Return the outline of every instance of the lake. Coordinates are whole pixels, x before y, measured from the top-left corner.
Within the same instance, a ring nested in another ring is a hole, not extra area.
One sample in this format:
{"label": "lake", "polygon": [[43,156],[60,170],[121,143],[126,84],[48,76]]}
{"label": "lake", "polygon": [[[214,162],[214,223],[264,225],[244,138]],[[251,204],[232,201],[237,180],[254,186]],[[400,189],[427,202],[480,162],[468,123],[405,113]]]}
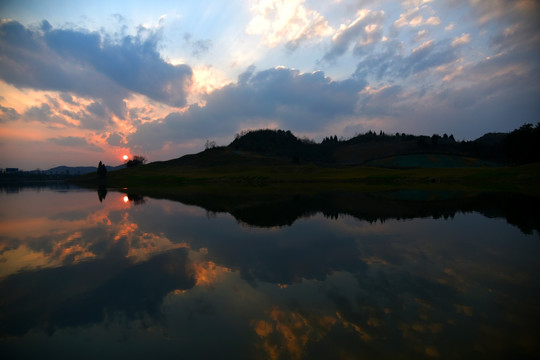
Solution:
{"label": "lake", "polygon": [[259,189],[236,192],[226,188],[208,193],[203,190],[145,196],[122,190],[89,190],[60,185],[55,187],[5,188],[0,193],[0,353],[2,359],[46,358],[109,359],[126,358],[185,359],[333,359],[386,358],[390,359],[537,358],[540,354],[540,273],[539,198],[506,194],[463,194],[448,192],[399,191],[368,194],[328,189],[317,193]]}

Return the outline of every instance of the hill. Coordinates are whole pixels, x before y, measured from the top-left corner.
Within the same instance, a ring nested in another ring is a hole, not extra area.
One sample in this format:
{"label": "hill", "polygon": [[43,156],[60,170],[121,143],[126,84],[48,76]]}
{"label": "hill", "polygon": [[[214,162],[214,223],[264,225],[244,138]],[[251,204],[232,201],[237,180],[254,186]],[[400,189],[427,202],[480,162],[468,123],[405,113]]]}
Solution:
{"label": "hill", "polygon": [[[60,182],[80,176],[89,175],[91,176],[97,174],[97,167],[91,166],[58,166],[47,170],[42,170],[20,171],[18,170],[10,172],[0,172],[0,185],[2,186],[6,185],[11,186],[15,184],[26,185],[43,183],[46,182]],[[106,167],[109,172],[124,169],[125,165],[114,166],[108,166]]]}
{"label": "hill", "polygon": [[517,191],[538,195],[537,185],[540,180],[540,163],[516,167],[506,166],[505,144],[509,135],[486,136],[472,142],[456,142],[452,136],[418,136],[401,134],[391,135],[370,132],[347,140],[339,140],[334,136],[325,139],[320,143],[298,138],[289,131],[277,130],[258,130],[241,134],[227,146],[209,148],[201,152],[166,161],[155,162],[108,173],[101,178],[94,172],[75,181],[82,183],[137,189],[164,191],[184,191],[188,187],[193,191],[200,191],[192,187],[206,186],[215,187],[217,192],[223,191],[223,186],[236,187],[236,191],[242,191],[248,186],[266,186],[270,184],[319,188],[336,186],[375,191],[400,188],[419,188],[485,191]]}
{"label": "hill", "polygon": [[[236,191],[244,191],[247,186],[266,186],[271,185],[320,188],[329,186],[352,187],[356,190],[371,191],[418,188],[441,189],[450,189],[454,191],[502,191],[519,192],[540,195],[537,185],[540,181],[540,158],[536,148],[540,140],[530,134],[540,128],[538,125],[519,129],[509,134],[487,134],[474,141],[456,141],[452,135],[419,136],[402,134],[389,135],[370,132],[346,140],[331,136],[319,143],[306,139],[299,139],[289,131],[279,130],[260,130],[243,133],[227,146],[218,147],[212,146],[201,152],[166,161],[161,161],[110,172],[101,177],[94,172],[73,181],[91,186],[126,187],[151,191],[198,191],[198,186],[215,187],[217,192],[223,191],[223,186],[236,187]],[[513,154],[523,154],[519,147],[530,149],[522,158],[514,158]],[[533,163],[521,166],[507,165]]]}
{"label": "hill", "polygon": [[235,140],[225,147],[212,148],[198,154],[189,155],[161,163],[170,165],[213,166],[288,164],[311,164],[335,167],[364,165],[389,168],[489,166],[501,165],[506,162],[503,144],[508,134],[487,134],[477,140],[469,142],[457,142],[452,135],[434,135],[430,137],[401,134],[389,135],[382,133],[369,132],[346,140],[340,140],[335,136],[326,138],[320,143],[305,139],[299,139],[289,131],[267,129],[247,132],[237,136]]}
{"label": "hill", "polygon": [[[47,175],[82,175],[98,171],[96,166],[58,166],[47,170],[38,171],[41,173]],[[110,171],[121,170],[119,169],[125,168],[125,165],[121,165],[117,166],[106,166],[107,170]]]}

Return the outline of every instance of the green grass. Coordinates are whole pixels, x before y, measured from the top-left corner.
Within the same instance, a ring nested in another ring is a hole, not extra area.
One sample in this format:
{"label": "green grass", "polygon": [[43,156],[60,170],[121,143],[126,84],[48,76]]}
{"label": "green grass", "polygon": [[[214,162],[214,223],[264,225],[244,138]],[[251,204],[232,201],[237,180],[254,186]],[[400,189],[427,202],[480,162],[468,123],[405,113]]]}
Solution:
{"label": "green grass", "polygon": [[[219,188],[223,186],[243,188],[254,186],[277,186],[301,189],[333,187],[348,188],[365,191],[377,191],[395,189],[414,189],[468,191],[495,191],[516,192],[539,196],[540,172],[540,163],[514,167],[483,167],[392,169],[369,167],[325,167],[313,165],[285,165],[275,164],[266,166],[256,165],[237,165],[200,167],[189,165],[172,165],[165,163],[154,163],[146,165],[110,172],[104,183],[109,187],[152,190],[156,189],[172,191],[176,188],[211,187]],[[77,179],[78,183],[94,186],[100,182],[96,174],[90,174]]]}

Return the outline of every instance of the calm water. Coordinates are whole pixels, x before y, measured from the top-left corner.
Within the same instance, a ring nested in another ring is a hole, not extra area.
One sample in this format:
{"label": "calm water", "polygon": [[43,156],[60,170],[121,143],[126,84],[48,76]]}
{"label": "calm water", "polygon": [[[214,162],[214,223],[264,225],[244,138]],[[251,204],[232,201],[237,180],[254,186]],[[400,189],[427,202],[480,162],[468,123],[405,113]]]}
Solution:
{"label": "calm water", "polygon": [[193,196],[183,202],[130,195],[121,192],[42,188],[0,192],[0,357],[4,359],[35,358],[283,359],[436,358],[533,358],[540,354],[539,326],[540,320],[540,238],[538,234],[538,199],[502,196],[461,199],[438,194],[432,202],[419,201],[434,194],[407,192],[388,194],[323,194],[312,197],[292,196],[232,203],[227,197],[214,201],[207,196]]}

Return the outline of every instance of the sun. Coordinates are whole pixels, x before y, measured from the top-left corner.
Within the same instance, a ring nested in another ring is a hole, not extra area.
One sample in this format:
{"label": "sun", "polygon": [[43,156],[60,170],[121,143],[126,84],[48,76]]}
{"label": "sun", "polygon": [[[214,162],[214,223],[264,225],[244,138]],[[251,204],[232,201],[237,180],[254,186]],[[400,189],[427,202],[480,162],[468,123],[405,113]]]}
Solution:
{"label": "sun", "polygon": [[128,155],[124,155],[122,156],[123,160],[128,160],[129,158],[129,156]]}

